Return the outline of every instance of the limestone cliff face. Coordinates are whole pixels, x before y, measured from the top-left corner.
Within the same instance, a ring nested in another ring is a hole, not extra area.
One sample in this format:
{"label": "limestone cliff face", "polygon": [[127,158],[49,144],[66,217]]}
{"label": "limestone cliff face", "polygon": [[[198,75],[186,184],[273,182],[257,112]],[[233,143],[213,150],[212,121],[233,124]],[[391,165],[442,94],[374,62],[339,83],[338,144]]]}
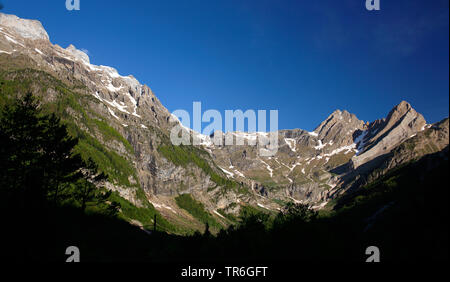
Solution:
{"label": "limestone cliff face", "polygon": [[372,132],[372,136],[369,136],[363,140],[364,144],[364,150],[352,159],[354,169],[373,159],[389,152],[396,146],[412,136],[412,135],[425,129],[426,122],[422,115],[416,112],[409,103],[402,101],[401,103],[392,109],[385,120],[376,122],[368,126]]}
{"label": "limestone cliff face", "polygon": [[30,20],[22,19],[14,15],[11,15],[0,13],[0,24],[13,30],[22,37],[33,40],[40,40],[49,41],[49,36],[40,22],[36,20]]}
{"label": "limestone cliff face", "polygon": [[[425,126],[423,130],[421,129],[396,146],[389,152],[375,158],[355,169],[352,169],[340,177],[338,185],[333,189],[332,188],[327,196],[329,198],[336,198],[345,193],[351,193],[363,185],[370,183],[388,173],[393,169],[406,164],[412,161],[418,161],[425,156],[437,153],[445,155],[441,158],[448,160],[449,132],[449,119],[447,118],[434,124]],[[434,165],[430,163],[430,168]]]}

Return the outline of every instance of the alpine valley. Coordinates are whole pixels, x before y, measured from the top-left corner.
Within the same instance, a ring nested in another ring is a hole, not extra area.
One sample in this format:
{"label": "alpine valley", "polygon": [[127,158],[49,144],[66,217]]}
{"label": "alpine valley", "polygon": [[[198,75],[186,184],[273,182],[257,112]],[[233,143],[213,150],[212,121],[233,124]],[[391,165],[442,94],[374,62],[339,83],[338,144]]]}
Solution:
{"label": "alpine valley", "polygon": [[[400,221],[398,214],[405,215],[400,194],[429,193],[433,195],[425,202],[413,195],[413,203],[442,207],[440,202],[448,198],[429,185],[447,181],[447,172],[440,174],[448,166],[449,120],[443,117],[442,121],[430,125],[408,102],[399,101],[386,116],[374,121],[363,121],[346,110],[336,110],[311,132],[300,129],[278,130],[278,152],[272,157],[262,157],[258,153],[262,145],[250,146],[247,141],[265,137],[266,133],[229,132],[223,135],[245,138],[245,145],[221,146],[214,145],[210,136],[204,136],[189,129],[190,133],[202,138],[200,146],[174,146],[170,141],[170,130],[180,122],[161,103],[149,87],[135,79],[132,75],[124,76],[112,67],[91,65],[89,55],[71,45],[66,48],[51,43],[49,36],[40,22],[0,13],[0,107],[29,92],[38,98],[43,109],[58,116],[67,126],[69,133],[80,140],[74,150],[85,159],[91,158],[108,177],[95,183],[99,188],[112,191],[111,199],[121,204],[118,217],[135,232],[134,237],[114,239],[140,242],[153,234],[154,229],[177,240],[205,230],[205,224],[215,236],[231,226],[240,226],[242,214],[251,213],[276,217],[289,203],[307,205],[311,211],[324,218],[338,217],[333,223],[355,220],[359,232]],[[165,249],[158,254],[168,260],[170,252]],[[336,259],[346,250],[344,245],[341,250],[335,250]],[[96,253],[88,259],[108,259],[106,254],[100,258]],[[407,187],[412,178],[417,189]],[[391,211],[395,215],[383,224]],[[306,244],[314,239],[308,238],[301,243]],[[134,260],[133,254],[125,252]],[[326,227],[321,234],[328,233]],[[385,244],[395,245],[394,241]]]}

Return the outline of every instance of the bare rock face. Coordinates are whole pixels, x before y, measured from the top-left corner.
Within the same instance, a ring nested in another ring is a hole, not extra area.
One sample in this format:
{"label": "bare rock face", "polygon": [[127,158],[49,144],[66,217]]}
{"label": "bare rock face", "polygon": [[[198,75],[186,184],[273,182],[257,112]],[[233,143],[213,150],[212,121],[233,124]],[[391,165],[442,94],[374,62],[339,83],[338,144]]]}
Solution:
{"label": "bare rock face", "polygon": [[21,36],[21,37],[33,40],[44,40],[49,41],[49,36],[40,22],[36,20],[27,20],[16,17],[18,16],[0,13],[0,24],[9,28],[13,30]]}
{"label": "bare rock face", "polygon": [[[370,123],[359,120],[355,115],[346,111],[336,110],[311,133],[300,129],[279,131],[279,148],[274,157],[263,157],[259,156],[255,147],[245,145],[241,146],[221,147],[209,146],[209,150],[215,161],[230,177],[246,183],[254,189],[257,194],[271,198],[283,198],[294,199],[305,203],[314,204],[326,201],[338,190],[346,187],[347,183],[339,178],[356,177],[352,174],[360,166],[390,152],[412,136],[426,129],[426,123],[422,115],[418,114],[407,102],[402,102],[391,110],[387,117]],[[240,133],[231,133],[235,135],[240,135],[250,140],[253,136]]]}
{"label": "bare rock face", "polygon": [[326,149],[326,151],[331,151],[339,147],[343,146],[347,146],[354,143],[353,137],[353,133],[358,130],[365,130],[365,123],[357,118],[355,115],[345,111],[336,110],[323,122],[314,130],[318,135],[318,137],[322,144],[331,144]]}
{"label": "bare rock face", "polygon": [[421,131],[414,135],[392,150],[389,157],[380,168],[381,168],[387,171],[412,160],[417,160],[427,154],[433,154],[442,151],[449,143],[449,119],[447,118],[433,125],[426,126],[425,130]]}
{"label": "bare rock face", "polygon": [[77,49],[74,45],[70,44],[69,47],[66,48],[66,50],[73,54],[76,58],[81,60],[89,64],[90,62],[89,55],[84,52],[80,50]]}
{"label": "bare rock face", "polygon": [[[340,177],[340,182],[335,189],[331,190],[327,198],[335,198],[345,193],[350,193],[356,190],[363,185],[370,183],[386,174],[390,171],[395,168],[413,161],[417,161],[425,156],[437,153],[447,155],[448,160],[449,132],[449,119],[447,118],[435,124],[425,126],[425,130],[420,130],[396,146],[389,152],[376,159],[369,161],[368,165],[363,165],[353,170],[350,170],[347,174]],[[366,168],[372,166],[371,162],[375,162],[376,166],[369,169]]]}
{"label": "bare rock face", "polygon": [[424,130],[426,125],[426,122],[423,116],[414,110],[409,103],[402,101],[401,103],[392,109],[384,121],[378,121],[371,125],[369,127],[372,132],[372,136],[369,136],[363,140],[364,144],[364,150],[352,159],[354,169],[377,157],[387,153],[402,142],[418,132]]}

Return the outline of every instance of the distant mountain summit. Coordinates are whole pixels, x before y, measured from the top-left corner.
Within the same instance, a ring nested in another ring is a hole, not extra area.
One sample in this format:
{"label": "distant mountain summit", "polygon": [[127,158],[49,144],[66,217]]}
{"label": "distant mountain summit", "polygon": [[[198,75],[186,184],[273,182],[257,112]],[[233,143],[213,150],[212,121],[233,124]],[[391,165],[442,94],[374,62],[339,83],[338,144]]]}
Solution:
{"label": "distant mountain summit", "polygon": [[389,113],[386,119],[376,121],[368,125],[368,133],[362,141],[364,144],[364,148],[361,153],[360,153],[352,159],[355,168],[381,155],[388,153],[395,147],[418,132],[425,130],[427,124],[423,116],[414,110],[409,103],[402,101],[399,105],[395,106]]}
{"label": "distant mountain summit", "polygon": [[190,194],[194,200],[200,202],[207,213],[223,226],[231,223],[228,215],[238,215],[242,207],[249,206],[263,210],[277,211],[285,203],[291,201],[308,204],[317,209],[325,207],[329,202],[347,191],[357,189],[394,168],[428,154],[441,151],[448,145],[448,119],[436,124],[431,125],[405,101],[394,107],[384,118],[370,122],[361,121],[355,115],[343,110],[336,110],[312,132],[299,129],[279,131],[278,140],[279,147],[275,156],[261,157],[257,150],[264,145],[249,146],[247,142],[264,133],[229,132],[225,134],[242,137],[246,141],[245,145],[217,146],[208,137],[195,133],[201,137],[203,145],[174,147],[170,141],[170,130],[180,122],[161,103],[149,87],[140,83],[132,76],[123,76],[113,67],[92,65],[88,55],[72,45],[65,48],[52,44],[47,33],[40,22],[0,13],[0,87],[3,96],[1,101],[27,90],[40,97],[42,102],[59,113],[70,126],[74,135],[80,138],[83,147],[79,150],[86,156],[92,156],[110,176],[105,186],[109,189],[117,192],[136,207],[151,205],[173,224],[189,229],[199,229],[203,226],[201,220],[192,216],[177,204],[177,197],[182,194]]}
{"label": "distant mountain summit", "polygon": [[49,41],[49,37],[46,31],[40,22],[36,20],[30,20],[18,18],[17,16],[8,14],[0,13],[0,25],[4,26],[13,31],[22,37],[27,39],[36,40],[44,40]]}
{"label": "distant mountain summit", "polygon": [[327,144],[330,146],[325,146],[327,152],[331,152],[331,151],[344,146],[348,146],[354,143],[355,139],[354,133],[360,130],[365,130],[365,123],[357,118],[355,115],[345,111],[336,110],[324,121],[314,130],[318,135],[318,140],[323,144]]}

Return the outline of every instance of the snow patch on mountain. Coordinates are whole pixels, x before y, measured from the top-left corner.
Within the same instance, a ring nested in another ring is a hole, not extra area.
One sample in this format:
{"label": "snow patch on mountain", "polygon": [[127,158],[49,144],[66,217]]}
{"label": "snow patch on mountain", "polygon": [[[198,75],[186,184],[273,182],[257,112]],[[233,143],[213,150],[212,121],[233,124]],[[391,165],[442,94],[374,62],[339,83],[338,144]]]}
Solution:
{"label": "snow patch on mountain", "polygon": [[103,99],[100,97],[98,92],[94,92],[96,93],[92,94],[94,97],[102,102],[103,102]]}
{"label": "snow patch on mountain", "polygon": [[284,139],[287,144],[293,152],[296,152],[296,140],[292,138],[286,138]]}
{"label": "snow patch on mountain", "polygon": [[358,155],[364,150],[365,144],[365,140],[364,140],[368,133],[368,130],[364,131],[354,140],[355,147],[356,146],[357,146],[356,151],[356,155]]}
{"label": "snow patch on mountain", "polygon": [[356,148],[356,144],[355,143],[347,146],[343,146],[336,149],[330,153],[322,155],[326,157],[330,157],[332,156],[340,153],[344,151],[345,151],[345,154],[349,153]]}
{"label": "snow patch on mountain", "polygon": [[108,85],[106,85],[106,87],[109,91],[114,93],[120,91],[122,88],[123,90],[123,88],[122,84],[120,87],[115,87],[111,82],[110,80]]}
{"label": "snow patch on mountain", "polygon": [[271,179],[273,176],[273,170],[270,166],[270,165],[266,163],[266,162],[261,159],[259,159],[261,162],[265,164],[267,169],[269,172]]}
{"label": "snow patch on mountain", "polygon": [[108,110],[111,115],[118,120],[119,120],[121,119],[117,116],[115,114],[108,106]]}
{"label": "snow patch on mountain", "polygon": [[234,168],[234,172],[239,176],[243,178],[245,178],[245,175],[239,171],[235,169]]}
{"label": "snow patch on mountain", "polygon": [[224,219],[225,219],[225,217],[215,210],[213,212],[220,217]]}
{"label": "snow patch on mountain", "polygon": [[258,206],[265,209],[270,210],[272,210],[268,208],[262,204],[258,203],[257,204]]}
{"label": "snow patch on mountain", "polygon": [[3,36],[9,41],[17,45],[19,45],[25,48],[25,44],[24,46],[23,44],[18,42],[9,36],[4,33]]}
{"label": "snow patch on mountain", "polygon": [[318,145],[314,147],[317,151],[318,150],[323,149],[326,145],[327,144],[324,145],[321,140],[318,140]]}
{"label": "snow patch on mountain", "polygon": [[102,101],[107,103],[111,106],[117,109],[122,112],[129,114],[131,114],[126,110],[124,109],[128,107],[126,106],[122,106],[124,105],[118,104],[114,99],[113,102],[110,102],[105,99],[102,100]]}
{"label": "snow patch on mountain", "polygon": [[44,55],[44,53],[38,49],[36,47],[34,50],[41,55]]}
{"label": "snow patch on mountain", "polygon": [[159,204],[149,200],[150,203],[157,209],[166,209],[176,214],[177,212],[171,207],[164,204]]}
{"label": "snow patch on mountain", "polygon": [[234,175],[232,172],[230,172],[227,170],[221,167],[219,167],[223,172],[227,174],[227,176],[232,177],[233,179]]}
{"label": "snow patch on mountain", "polygon": [[127,92],[126,95],[130,100],[134,106],[134,110],[132,114],[133,116],[137,116],[135,117],[141,118],[141,116],[137,114],[137,102],[134,97],[131,96],[130,93]]}

